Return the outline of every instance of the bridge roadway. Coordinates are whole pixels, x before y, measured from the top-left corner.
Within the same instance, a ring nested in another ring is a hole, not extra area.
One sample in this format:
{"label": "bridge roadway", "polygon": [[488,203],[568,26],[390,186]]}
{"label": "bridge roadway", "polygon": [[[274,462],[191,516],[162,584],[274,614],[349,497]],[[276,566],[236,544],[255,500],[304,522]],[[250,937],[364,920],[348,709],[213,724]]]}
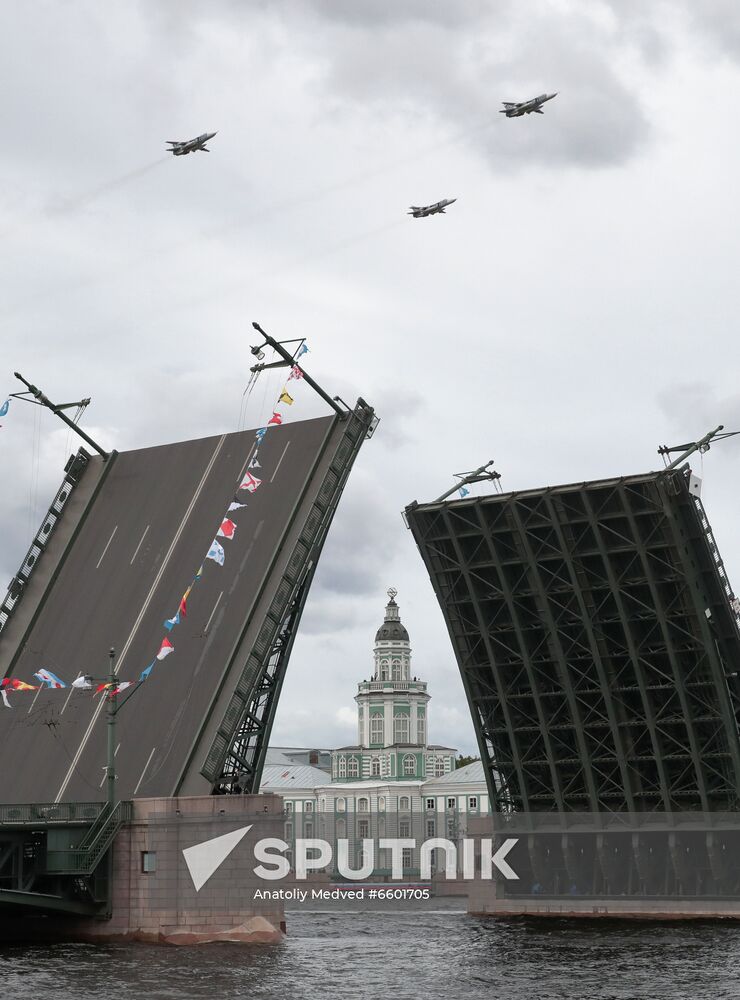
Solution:
{"label": "bridge roadway", "polygon": [[[225,565],[204,558],[254,451],[254,430],[122,453],[115,457],[91,510],[47,594],[46,601],[12,667],[12,676],[34,684],[33,672],[44,666],[69,683],[81,672],[101,677],[108,671],[108,648],[116,647],[119,680],[136,680],[156,655],[166,635],[176,648],[130,696],[118,715],[116,730],[117,798],[170,796],[182,786],[183,768],[200,737],[230,661],[277,552],[282,548],[292,521],[334,427],[336,418],[326,417],[269,428],[259,452],[260,469],[252,470],[264,482],[254,495],[240,490],[240,499],[249,505],[228,515],[238,524],[234,540],[219,539],[225,551]],[[96,801],[105,798],[106,716],[103,696],[86,691],[10,692],[10,711],[0,706],[0,802]],[[186,617],[169,633],[164,627],[202,562],[204,572],[189,596]],[[207,793],[206,780],[189,775],[188,785]],[[201,759],[195,754],[193,766],[196,772]]]}

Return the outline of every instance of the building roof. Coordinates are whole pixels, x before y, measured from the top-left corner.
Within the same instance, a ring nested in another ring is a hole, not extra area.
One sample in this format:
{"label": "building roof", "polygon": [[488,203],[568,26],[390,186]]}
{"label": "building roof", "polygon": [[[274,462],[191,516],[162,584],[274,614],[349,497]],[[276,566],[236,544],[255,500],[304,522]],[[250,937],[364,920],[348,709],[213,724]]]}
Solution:
{"label": "building roof", "polygon": [[376,633],[375,642],[383,640],[399,640],[408,642],[409,638],[407,630],[400,621],[398,607],[392,595],[386,607],[386,612],[384,621]]}
{"label": "building roof", "polygon": [[482,761],[475,761],[444,775],[429,779],[424,783],[427,785],[433,784],[446,785],[452,783],[466,783],[485,782],[485,774]]}
{"label": "building roof", "polygon": [[278,789],[285,790],[292,788],[314,788],[318,785],[327,785],[327,774],[324,770],[308,765],[265,765],[262,776],[260,788],[261,792]]}

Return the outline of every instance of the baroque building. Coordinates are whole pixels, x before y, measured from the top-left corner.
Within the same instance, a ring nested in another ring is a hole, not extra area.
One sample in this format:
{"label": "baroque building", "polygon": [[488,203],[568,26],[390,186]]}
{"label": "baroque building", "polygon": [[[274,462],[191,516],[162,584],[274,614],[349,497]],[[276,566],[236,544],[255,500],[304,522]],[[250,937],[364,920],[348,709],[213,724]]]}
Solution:
{"label": "baroque building", "polygon": [[[428,708],[430,700],[426,682],[413,673],[411,644],[395,600],[398,592],[390,588],[383,622],[375,633],[372,678],[360,681],[355,699],[357,706],[357,744],[331,750],[330,774],[315,765],[328,757],[326,750],[269,749],[260,791],[277,793],[284,799],[286,841],[317,836],[334,841],[348,837],[353,857],[360,858],[361,844],[369,838],[377,842],[382,837],[416,838],[419,843],[430,837],[445,837],[455,842],[465,835],[469,819],[489,815],[489,797],[480,760],[455,770],[456,749],[428,743]],[[403,869],[410,876],[419,875],[419,850],[403,850]],[[386,878],[391,871],[387,852],[377,851],[374,874]]]}
{"label": "baroque building", "polygon": [[456,751],[451,748],[427,744],[427,707],[430,699],[426,682],[411,674],[411,647],[407,630],[402,623],[395,599],[397,590],[390,588],[384,619],[375,636],[372,678],[359,683],[355,701],[358,707],[358,740],[357,745],[339,748],[332,755],[332,780],[337,782],[357,780],[409,781],[442,776],[454,770]]}

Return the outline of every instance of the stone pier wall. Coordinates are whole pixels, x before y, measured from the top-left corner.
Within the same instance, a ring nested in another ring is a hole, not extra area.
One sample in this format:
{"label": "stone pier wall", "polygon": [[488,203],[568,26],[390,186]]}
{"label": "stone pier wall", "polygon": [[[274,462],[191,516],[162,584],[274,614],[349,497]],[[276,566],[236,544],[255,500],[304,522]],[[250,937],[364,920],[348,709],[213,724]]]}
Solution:
{"label": "stone pier wall", "polygon": [[[257,839],[283,835],[283,801],[278,795],[260,795],[135,799],[133,821],[120,831],[113,848],[112,918],[107,921],[65,921],[66,927],[79,939],[137,940],[179,944],[194,944],[220,940],[250,943],[280,942],[285,927],[283,907],[280,902],[254,900],[254,891],[265,886],[252,872],[257,863],[252,850]],[[182,851],[233,833],[231,840],[199,849],[191,862],[210,865],[247,827],[251,827],[197,890]]]}

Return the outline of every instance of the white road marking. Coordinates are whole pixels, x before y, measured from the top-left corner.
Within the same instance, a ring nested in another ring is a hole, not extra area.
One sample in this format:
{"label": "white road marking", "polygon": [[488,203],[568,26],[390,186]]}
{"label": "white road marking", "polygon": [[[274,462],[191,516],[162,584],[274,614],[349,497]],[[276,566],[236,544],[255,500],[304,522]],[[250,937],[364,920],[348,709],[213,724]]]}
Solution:
{"label": "white road marking", "polygon": [[108,549],[115,534],[116,534],[118,525],[116,525],[107,543],[95,568],[98,569]]}
{"label": "white road marking", "polygon": [[290,444],[290,440],[286,444],[284,449],[270,479],[270,482],[273,482],[277,473],[281,463],[287,451]]}
{"label": "white road marking", "polygon": [[134,790],[133,795],[136,795],[143,780],[145,774],[147,770],[152,758],[155,751],[156,747],[153,747],[149,756],[142,772],[139,780]]}
{"label": "white road marking", "polygon": [[69,692],[67,697],[61,710],[60,711],[60,715],[63,714],[68,704],[75,689],[70,686]]}
{"label": "white road marking", "polygon": [[[117,660],[114,673],[118,675],[125,658],[172,555],[181,535],[226,438],[225,434],[220,438],[179,526],[166,555],[163,560],[158,573],[142,606],[138,616]],[[55,799],[55,803],[60,801],[69,783],[92,732],[95,723],[102,710],[104,702],[101,698],[94,711],[91,719]]]}
{"label": "white road marking", "polygon": [[207,623],[204,629],[204,634],[208,634],[208,629],[214,616],[219,603],[223,595],[223,591],[222,590],[217,599]]}
{"label": "white road marking", "polygon": [[247,468],[248,464],[251,460],[256,449],[256,445],[254,443],[250,449],[250,450],[243,466],[237,477],[237,489]]}
{"label": "white road marking", "polygon": [[147,525],[134,553],[130,562],[130,565],[132,565],[144,540],[145,537],[151,525]]}

